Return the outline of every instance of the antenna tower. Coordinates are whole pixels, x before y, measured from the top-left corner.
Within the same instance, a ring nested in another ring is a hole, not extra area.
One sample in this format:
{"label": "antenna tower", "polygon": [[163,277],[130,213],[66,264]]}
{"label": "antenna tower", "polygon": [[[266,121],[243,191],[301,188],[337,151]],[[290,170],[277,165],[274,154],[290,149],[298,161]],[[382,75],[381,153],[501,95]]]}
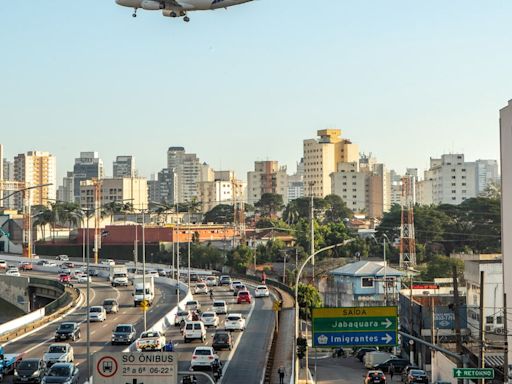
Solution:
{"label": "antenna tower", "polygon": [[411,176],[403,176],[402,181],[401,218],[400,237],[400,269],[407,269],[416,265],[415,231],[414,224],[414,214],[415,192],[414,194],[415,186],[415,178]]}

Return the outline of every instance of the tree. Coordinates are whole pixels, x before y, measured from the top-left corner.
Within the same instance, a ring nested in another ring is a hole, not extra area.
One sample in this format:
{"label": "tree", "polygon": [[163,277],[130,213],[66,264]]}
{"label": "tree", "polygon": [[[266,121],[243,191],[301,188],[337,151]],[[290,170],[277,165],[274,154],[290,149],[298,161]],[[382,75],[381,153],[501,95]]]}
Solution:
{"label": "tree", "polygon": [[222,251],[214,247],[209,244],[205,245],[196,243],[191,243],[191,265],[197,268],[216,268],[220,267],[224,263],[224,259]]}
{"label": "tree", "polygon": [[439,255],[435,255],[429,262],[426,266],[425,270],[421,274],[421,278],[426,281],[433,281],[434,278],[443,277],[452,277],[452,266],[455,265],[460,275],[463,276],[464,264],[462,260]]}
{"label": "tree", "polygon": [[262,215],[265,216],[274,217],[278,211],[279,211],[284,207],[282,195],[273,193],[264,193],[261,197],[259,201],[254,206],[259,209]]}
{"label": "tree", "polygon": [[204,224],[209,223],[222,224],[229,223],[233,222],[234,218],[234,210],[232,205],[223,204],[219,204],[213,208],[204,215],[203,222]]}
{"label": "tree", "polygon": [[339,195],[331,194],[324,197],[325,207],[325,222],[334,222],[339,221],[353,217],[353,212],[347,208],[346,204]]}
{"label": "tree", "polygon": [[312,285],[299,283],[298,288],[298,295],[299,313],[301,318],[306,318],[311,317],[311,309],[322,306],[322,301],[319,293],[317,289]]}
{"label": "tree", "polygon": [[254,250],[245,245],[240,245],[232,250],[228,252],[227,259],[227,265],[231,266],[236,272],[241,273],[245,273],[248,266],[253,262],[254,258]]}

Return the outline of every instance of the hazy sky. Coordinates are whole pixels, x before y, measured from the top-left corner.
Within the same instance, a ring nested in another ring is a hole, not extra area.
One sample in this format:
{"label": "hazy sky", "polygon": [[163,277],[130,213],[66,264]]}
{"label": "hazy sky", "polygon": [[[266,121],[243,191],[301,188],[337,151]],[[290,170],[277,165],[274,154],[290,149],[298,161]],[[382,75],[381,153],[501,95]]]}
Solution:
{"label": "hazy sky", "polygon": [[315,137],[318,129],[337,127],[366,153],[372,152],[378,160],[401,172],[407,167],[427,168],[429,158],[452,152],[464,152],[468,160],[499,157],[498,111],[512,96],[512,50],[510,46],[510,21],[512,17],[512,1],[433,0],[428,1],[300,0],[260,0],[226,10],[190,13],[191,23],[165,18],[157,11],[141,11],[135,20],[130,9],[117,6],[113,0],[3,1],[0,10],[0,128],[7,158],[32,149],[49,151],[57,156],[59,182],[81,151],[98,150],[110,176],[115,155],[134,154],[142,175],[148,176],[166,166],[166,151],[169,146],[183,146],[217,169],[234,169],[243,180],[255,160],[276,159],[293,171],[302,154],[302,139]]}

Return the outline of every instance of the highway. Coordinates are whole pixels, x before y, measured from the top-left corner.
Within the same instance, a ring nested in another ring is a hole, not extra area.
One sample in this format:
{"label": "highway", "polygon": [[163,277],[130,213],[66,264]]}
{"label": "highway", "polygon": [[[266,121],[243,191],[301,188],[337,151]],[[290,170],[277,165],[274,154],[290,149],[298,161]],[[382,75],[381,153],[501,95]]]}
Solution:
{"label": "highway", "polygon": [[[131,323],[135,325],[139,335],[143,328],[143,319],[141,307],[133,307],[132,286],[112,288],[106,278],[93,278],[90,301],[91,305],[101,305],[106,298],[116,298],[120,304],[120,311],[116,314],[108,314],[106,322],[90,323],[91,337],[91,353],[99,351],[116,351],[121,352],[127,346],[118,345],[112,346],[110,342],[112,330],[117,323]],[[25,352],[24,358],[35,357],[41,358],[51,342],[54,342],[54,333],[58,324],[64,321],[72,321],[81,322],[81,339],[75,342],[67,341],[74,347],[75,364],[80,368],[80,383],[85,382],[87,377],[86,368],[86,305],[85,300],[83,305],[74,312],[66,316],[62,319],[20,340],[6,343],[5,348],[6,353]],[[173,308],[176,304],[175,289],[170,286],[156,283],[156,294],[154,303],[147,313],[147,324],[148,328]],[[33,271],[29,274],[56,279],[58,274],[42,273]],[[75,284],[85,295],[85,284]],[[12,375],[5,376],[5,382],[12,383]]]}

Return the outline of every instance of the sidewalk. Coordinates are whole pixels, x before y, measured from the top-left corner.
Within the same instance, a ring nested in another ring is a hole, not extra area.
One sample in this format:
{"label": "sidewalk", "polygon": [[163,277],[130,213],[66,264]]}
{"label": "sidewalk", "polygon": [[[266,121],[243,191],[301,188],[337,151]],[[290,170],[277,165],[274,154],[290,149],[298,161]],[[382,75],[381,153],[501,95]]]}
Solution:
{"label": "sidewalk", "polygon": [[277,371],[280,366],[283,366],[285,370],[285,374],[284,383],[290,383],[292,370],[292,359],[294,355],[294,333],[295,327],[294,308],[294,304],[293,300],[286,292],[282,292],[283,301],[279,319],[279,330],[277,337],[271,384],[279,384],[279,377]]}

